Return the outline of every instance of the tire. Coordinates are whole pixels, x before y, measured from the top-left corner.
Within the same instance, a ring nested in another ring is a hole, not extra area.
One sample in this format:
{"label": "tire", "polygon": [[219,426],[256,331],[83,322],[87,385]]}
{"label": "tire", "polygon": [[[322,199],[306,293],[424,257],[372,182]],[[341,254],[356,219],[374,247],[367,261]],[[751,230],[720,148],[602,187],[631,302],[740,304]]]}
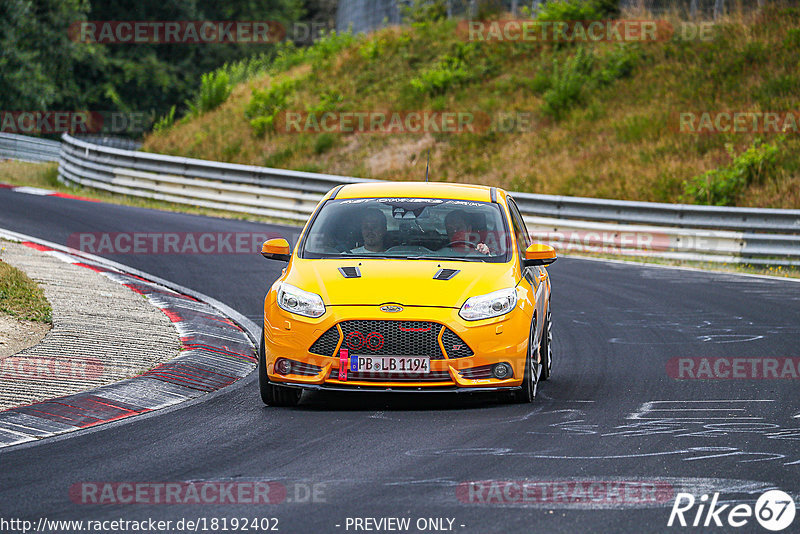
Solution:
{"label": "tire", "polygon": [[542,368],[540,377],[540,381],[545,381],[549,379],[551,375],[553,358],[552,343],[553,339],[552,330],[552,320],[549,305],[545,321],[540,349],[540,354],[542,358]]}
{"label": "tire", "polygon": [[533,334],[536,328],[534,320],[529,338],[528,350],[523,378],[522,386],[520,390],[512,392],[511,397],[511,402],[523,404],[533,402],[535,397],[539,379],[541,373],[539,364],[534,362],[534,355]]}
{"label": "tire", "polygon": [[262,332],[259,351],[259,381],[261,400],[267,405],[277,407],[290,407],[295,406],[299,403],[302,393],[302,389],[275,385],[269,381],[267,376],[264,337],[263,330]]}

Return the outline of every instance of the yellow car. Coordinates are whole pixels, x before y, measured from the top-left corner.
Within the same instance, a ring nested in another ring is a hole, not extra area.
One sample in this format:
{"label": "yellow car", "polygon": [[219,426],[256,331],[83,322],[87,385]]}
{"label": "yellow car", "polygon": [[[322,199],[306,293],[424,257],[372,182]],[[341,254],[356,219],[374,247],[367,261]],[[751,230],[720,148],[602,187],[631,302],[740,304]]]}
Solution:
{"label": "yellow car", "polygon": [[342,185],[329,192],[311,215],[293,252],[285,239],[274,239],[263,243],[262,256],[289,264],[264,297],[264,328],[260,346],[259,371],[261,399],[270,406],[290,406],[298,404],[303,390],[410,392],[506,392],[511,401],[531,402],[540,381],[549,378],[552,364],[552,334],[550,308],[551,285],[545,266],[557,260],[553,247],[532,243],[515,201],[503,190],[492,187],[440,183],[387,182]]}

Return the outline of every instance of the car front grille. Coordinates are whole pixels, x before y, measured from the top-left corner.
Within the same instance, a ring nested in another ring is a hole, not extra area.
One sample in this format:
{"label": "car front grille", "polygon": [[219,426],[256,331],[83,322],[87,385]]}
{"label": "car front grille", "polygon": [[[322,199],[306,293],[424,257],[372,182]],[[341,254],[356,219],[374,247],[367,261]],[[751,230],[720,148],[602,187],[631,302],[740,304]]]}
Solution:
{"label": "car front grille", "polygon": [[338,329],[334,326],[328,330],[313,343],[308,352],[320,355],[327,356],[333,356],[339,341],[340,337]]}
{"label": "car front grille", "polygon": [[427,321],[376,320],[348,320],[330,328],[312,344],[309,350],[312,353],[330,357],[336,357],[335,350],[342,338],[341,349],[347,348],[352,354],[405,356],[428,356],[433,360],[446,359],[438,340],[439,336],[443,329],[442,340],[447,356],[452,359],[472,356],[474,351],[456,334],[441,324]]}
{"label": "car front grille", "polygon": [[456,334],[449,329],[445,328],[445,331],[442,337],[442,343],[449,359],[453,359],[473,356],[473,352],[467,344]]}
{"label": "car front grille", "polygon": [[[348,371],[347,376],[347,381],[379,381],[402,382],[406,381],[421,382],[453,382],[448,371],[432,371],[426,374],[402,374],[363,372],[356,372]],[[339,380],[339,369],[332,369],[329,379],[335,380]]]}

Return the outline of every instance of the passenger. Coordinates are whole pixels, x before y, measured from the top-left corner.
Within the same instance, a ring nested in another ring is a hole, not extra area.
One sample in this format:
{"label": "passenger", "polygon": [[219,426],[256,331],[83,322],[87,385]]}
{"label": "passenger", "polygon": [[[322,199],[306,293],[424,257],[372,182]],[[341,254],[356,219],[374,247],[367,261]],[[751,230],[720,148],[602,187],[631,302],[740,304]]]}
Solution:
{"label": "passenger", "polygon": [[475,243],[469,238],[478,235],[474,230],[469,217],[464,211],[458,210],[453,210],[445,217],[445,228],[447,232],[449,242],[445,247],[462,252],[470,252],[474,251],[486,255],[490,254],[490,249],[486,244],[481,242]]}
{"label": "passenger", "polygon": [[374,208],[370,208],[365,211],[361,221],[361,231],[364,242],[363,246],[356,248],[350,251],[355,254],[366,253],[383,252],[386,250],[385,239],[387,232],[387,224],[386,217],[380,209]]}

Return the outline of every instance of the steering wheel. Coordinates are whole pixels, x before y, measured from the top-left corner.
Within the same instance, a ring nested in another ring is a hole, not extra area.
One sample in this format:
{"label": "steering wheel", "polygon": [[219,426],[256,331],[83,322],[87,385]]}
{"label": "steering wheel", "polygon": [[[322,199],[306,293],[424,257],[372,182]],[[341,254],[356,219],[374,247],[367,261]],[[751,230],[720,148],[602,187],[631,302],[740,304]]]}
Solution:
{"label": "steering wheel", "polygon": [[463,246],[465,245],[472,248],[473,249],[477,249],[477,246],[471,242],[462,240],[458,240],[456,241],[452,241],[447,244],[446,247],[449,247],[454,248],[458,246]]}

